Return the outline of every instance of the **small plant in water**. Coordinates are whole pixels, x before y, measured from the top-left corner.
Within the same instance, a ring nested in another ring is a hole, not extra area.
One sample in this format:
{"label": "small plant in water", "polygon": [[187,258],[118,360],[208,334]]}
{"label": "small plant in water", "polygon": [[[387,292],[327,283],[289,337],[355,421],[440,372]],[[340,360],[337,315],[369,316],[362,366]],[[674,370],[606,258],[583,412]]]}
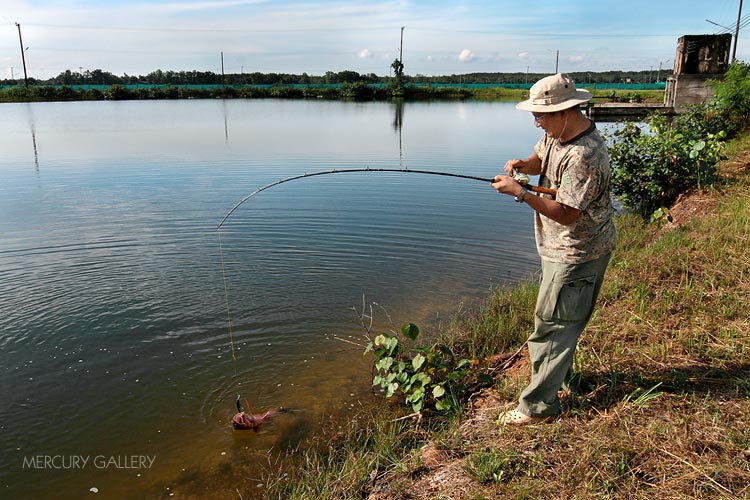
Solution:
{"label": "small plant in water", "polygon": [[398,395],[403,396],[405,404],[409,405],[415,413],[421,413],[423,409],[432,408],[441,412],[452,411],[459,407],[459,396],[465,389],[464,380],[472,361],[466,359],[458,359],[446,345],[436,344],[428,346],[410,346],[408,342],[416,340],[420,333],[418,326],[412,323],[402,325],[401,332],[402,336],[379,334],[366,346],[365,353],[373,352],[375,356],[375,371],[372,385],[380,387],[388,398]]}

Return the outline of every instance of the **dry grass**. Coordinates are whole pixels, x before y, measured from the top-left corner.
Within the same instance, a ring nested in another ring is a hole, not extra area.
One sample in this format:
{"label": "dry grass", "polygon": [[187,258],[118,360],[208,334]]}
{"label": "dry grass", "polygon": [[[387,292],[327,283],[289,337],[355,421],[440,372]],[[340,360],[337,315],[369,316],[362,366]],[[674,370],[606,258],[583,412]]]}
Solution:
{"label": "dry grass", "polygon": [[[271,498],[308,498],[311,491],[335,492],[325,498],[416,499],[543,498],[587,499],[591,498],[656,499],[750,498],[750,266],[750,206],[750,138],[736,144],[732,159],[721,169],[732,182],[711,191],[686,195],[672,211],[673,223],[646,227],[634,216],[617,219],[620,242],[610,266],[598,308],[580,342],[575,364],[583,377],[585,393],[578,395],[563,394],[564,414],[554,422],[519,428],[498,426],[495,421],[501,409],[512,407],[529,374],[524,355],[495,378],[494,384],[471,396],[464,417],[432,429],[403,426],[395,433],[392,420],[368,425],[387,436],[376,440],[371,431],[348,435],[338,448],[331,448],[326,464],[316,464],[315,475],[297,472],[298,487],[270,489]],[[489,298],[482,310],[454,323],[447,337],[476,354],[496,345],[497,328],[530,329],[524,320],[533,313],[533,287],[509,301],[506,291]],[[337,488],[333,478],[347,472],[347,488]],[[362,441],[378,442],[375,450]]]}

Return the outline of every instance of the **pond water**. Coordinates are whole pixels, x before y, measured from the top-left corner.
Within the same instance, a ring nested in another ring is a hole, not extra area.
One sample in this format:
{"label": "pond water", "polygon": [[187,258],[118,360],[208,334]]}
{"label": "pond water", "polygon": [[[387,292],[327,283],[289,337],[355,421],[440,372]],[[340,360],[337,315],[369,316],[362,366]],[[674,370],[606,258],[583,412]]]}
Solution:
{"label": "pond water", "polygon": [[[376,330],[412,320],[428,331],[449,320],[462,303],[472,307],[492,288],[530,277],[538,267],[530,210],[479,181],[403,173],[340,173],[307,178],[273,187],[248,200],[217,230],[218,223],[239,200],[261,186],[302,173],[349,168],[408,168],[493,177],[508,158],[526,156],[539,136],[528,113],[516,111],[512,103],[371,103],[265,100],[195,100],[0,104],[0,400],[0,496],[8,498],[78,498],[96,491],[106,498],[140,497],[147,491],[167,494],[178,478],[245,456],[285,448],[314,433],[327,417],[340,415],[370,397],[370,358],[362,356],[363,331],[354,308],[376,302]],[[280,415],[259,434],[234,432],[229,424],[237,393],[256,411],[282,406],[296,411]]]}

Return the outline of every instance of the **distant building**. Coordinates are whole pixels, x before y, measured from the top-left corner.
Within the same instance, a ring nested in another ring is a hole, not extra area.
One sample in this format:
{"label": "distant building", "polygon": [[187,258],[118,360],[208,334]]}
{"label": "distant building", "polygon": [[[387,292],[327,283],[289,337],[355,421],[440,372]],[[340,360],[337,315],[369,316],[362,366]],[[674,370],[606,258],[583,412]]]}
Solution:
{"label": "distant building", "polygon": [[730,33],[720,35],[686,35],[679,38],[678,42],[673,75],[667,79],[666,86],[664,105],[673,108],[677,112],[685,106],[702,102],[712,97],[712,91],[706,84],[708,80],[722,78],[729,64],[730,49],[732,38]]}

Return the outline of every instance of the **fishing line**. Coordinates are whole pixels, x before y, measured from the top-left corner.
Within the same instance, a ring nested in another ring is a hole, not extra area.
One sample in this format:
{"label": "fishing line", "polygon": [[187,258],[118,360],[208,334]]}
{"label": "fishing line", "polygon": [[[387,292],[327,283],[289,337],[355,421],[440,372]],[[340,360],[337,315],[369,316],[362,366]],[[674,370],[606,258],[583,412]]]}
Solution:
{"label": "fishing line", "polygon": [[[228,295],[228,279],[226,274],[221,235],[221,228],[229,217],[246,201],[269,188],[292,181],[311,177],[341,173],[372,172],[384,172],[407,173],[433,175],[474,180],[489,183],[494,182],[494,178],[490,178],[446,172],[423,170],[415,170],[404,168],[377,168],[366,167],[362,168],[334,169],[297,175],[278,180],[257,189],[240,200],[222,219],[216,228],[219,240],[221,265],[223,280],[230,344],[233,362],[236,361],[235,348],[233,338],[233,332]],[[542,194],[556,195],[556,191],[552,189],[526,184],[528,190]]]}
{"label": "fishing line", "polygon": [[223,247],[221,235],[221,231],[217,229],[220,251],[220,259],[222,272],[224,291],[226,309],[230,343],[231,353],[233,362],[236,362],[235,348],[233,340],[233,333],[228,296],[228,279],[226,273],[223,252]]}

